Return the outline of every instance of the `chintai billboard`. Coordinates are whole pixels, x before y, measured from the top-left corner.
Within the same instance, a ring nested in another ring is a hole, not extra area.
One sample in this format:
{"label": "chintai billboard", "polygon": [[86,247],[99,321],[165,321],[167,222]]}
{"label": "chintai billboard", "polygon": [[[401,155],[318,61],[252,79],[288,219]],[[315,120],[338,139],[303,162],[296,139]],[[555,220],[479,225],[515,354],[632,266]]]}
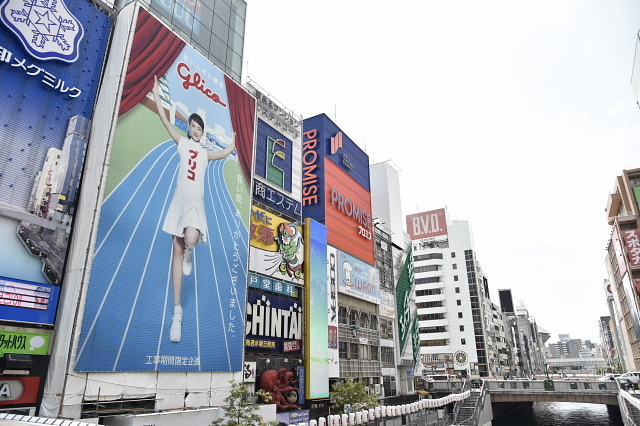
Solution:
{"label": "chintai billboard", "polygon": [[75,368],[79,371],[241,371],[243,359],[250,215],[250,196],[249,187],[255,127],[255,99],[199,53],[175,35],[147,11],[139,9],[111,150],[111,154]]}

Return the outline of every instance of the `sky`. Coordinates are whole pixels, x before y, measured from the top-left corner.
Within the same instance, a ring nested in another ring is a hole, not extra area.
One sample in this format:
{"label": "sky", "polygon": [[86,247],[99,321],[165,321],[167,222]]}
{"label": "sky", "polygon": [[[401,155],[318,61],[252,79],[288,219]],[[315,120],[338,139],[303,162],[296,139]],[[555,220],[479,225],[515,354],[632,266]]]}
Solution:
{"label": "sky", "polygon": [[609,314],[604,293],[606,246],[611,233],[604,208],[617,176],[625,169],[640,167],[640,112],[630,84],[640,17],[639,0],[445,0],[408,0],[401,2],[370,0],[248,0],[244,53],[244,73],[290,110],[305,118],[324,112],[369,155],[371,164],[389,159],[399,166],[403,214],[409,214],[446,207],[451,220],[468,220],[473,230],[477,258],[489,281],[491,299],[499,305],[498,289],[510,288],[516,305],[523,301],[537,323],[552,334],[549,343],[557,341],[559,334],[569,334],[573,338],[599,342],[598,318]]}

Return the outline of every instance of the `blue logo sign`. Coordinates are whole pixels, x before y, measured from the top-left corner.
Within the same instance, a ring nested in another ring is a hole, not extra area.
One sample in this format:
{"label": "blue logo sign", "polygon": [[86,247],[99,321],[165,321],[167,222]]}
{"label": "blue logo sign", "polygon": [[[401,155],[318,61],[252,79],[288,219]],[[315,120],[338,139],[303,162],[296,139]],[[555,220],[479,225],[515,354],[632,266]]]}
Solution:
{"label": "blue logo sign", "polygon": [[34,57],[41,60],[48,60],[55,59],[70,63],[74,62],[79,58],[78,46],[84,34],[84,29],[78,20],[67,8],[62,0],[49,1],[39,0],[6,0],[0,8],[0,19],[17,37],[25,49]]}

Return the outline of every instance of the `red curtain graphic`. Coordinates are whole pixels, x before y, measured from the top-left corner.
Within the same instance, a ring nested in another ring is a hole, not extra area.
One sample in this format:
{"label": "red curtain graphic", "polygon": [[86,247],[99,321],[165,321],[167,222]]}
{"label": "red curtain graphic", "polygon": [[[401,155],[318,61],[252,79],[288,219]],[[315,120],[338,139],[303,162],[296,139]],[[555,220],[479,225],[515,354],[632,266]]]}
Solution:
{"label": "red curtain graphic", "polygon": [[229,106],[232,124],[236,134],[236,147],[241,165],[246,181],[250,183],[252,161],[255,118],[255,99],[229,77],[225,75],[225,82],[230,105]]}
{"label": "red curtain graphic", "polygon": [[[122,96],[119,115],[122,115],[139,103],[152,89],[154,81],[154,76],[162,76],[167,72],[185,46],[185,42],[174,34],[147,11],[142,8],[139,14]],[[236,133],[236,144],[242,169],[247,182],[251,182],[251,173],[255,119],[255,99],[229,77],[225,75],[225,81],[229,103],[229,108],[233,127]]]}
{"label": "red curtain graphic", "polygon": [[140,9],[133,43],[122,96],[119,115],[123,115],[141,101],[152,89],[154,81],[154,76],[161,76],[165,74],[185,46],[185,42],[174,34],[147,11]]}

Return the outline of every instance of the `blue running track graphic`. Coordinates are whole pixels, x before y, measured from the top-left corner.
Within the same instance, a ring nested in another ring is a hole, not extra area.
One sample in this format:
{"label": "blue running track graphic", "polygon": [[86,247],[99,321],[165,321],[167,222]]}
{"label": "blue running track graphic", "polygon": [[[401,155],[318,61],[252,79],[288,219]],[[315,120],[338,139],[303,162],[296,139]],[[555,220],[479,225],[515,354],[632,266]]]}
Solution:
{"label": "blue running track graphic", "polygon": [[[77,356],[76,371],[240,371],[242,366],[246,296],[248,243],[248,229],[240,217],[225,180],[224,169],[228,159],[209,162],[205,187],[205,201],[209,231],[208,244],[199,244],[195,247],[193,272],[183,278],[182,297],[183,317],[181,342],[173,343],[169,339],[173,310],[173,288],[171,278],[172,236],[162,231],[162,224],[174,191],[178,157],[175,142],[169,141],[160,145],[147,155],[121,183],[103,204]],[[235,188],[237,182],[231,182],[230,187]]]}

